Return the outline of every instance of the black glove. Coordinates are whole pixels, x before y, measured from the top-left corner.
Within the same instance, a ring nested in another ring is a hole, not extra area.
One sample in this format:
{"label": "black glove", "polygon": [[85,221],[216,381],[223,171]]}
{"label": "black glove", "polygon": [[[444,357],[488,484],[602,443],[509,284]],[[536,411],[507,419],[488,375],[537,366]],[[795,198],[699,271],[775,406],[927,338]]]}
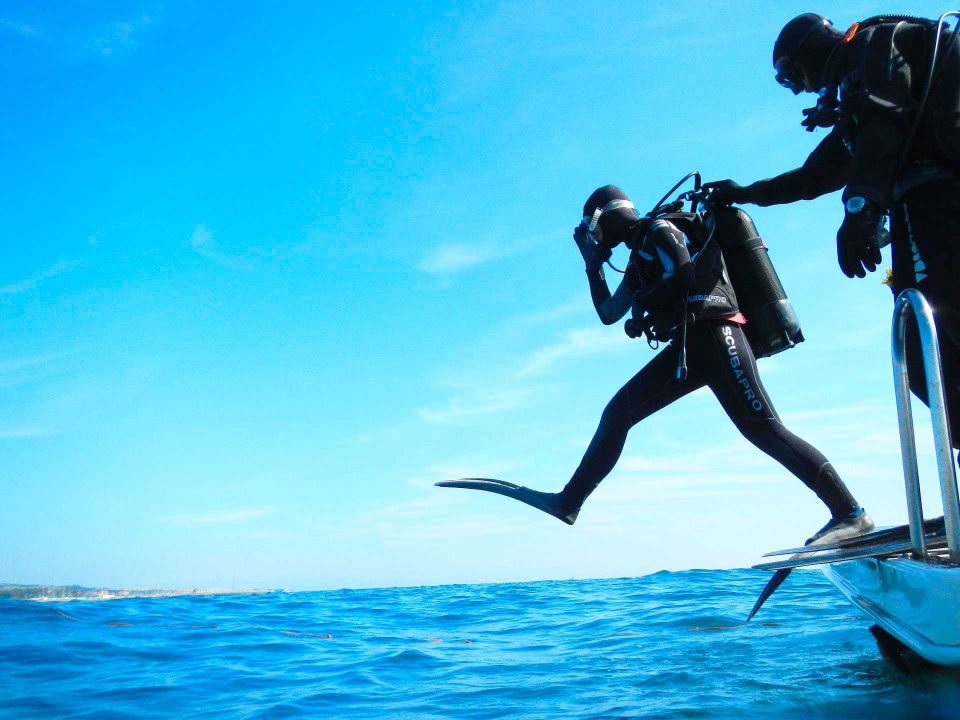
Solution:
{"label": "black glove", "polygon": [[742,204],[751,202],[749,187],[742,186],[730,179],[726,179],[703,184],[703,189],[711,191],[709,198],[710,201],[720,204],[729,204],[733,203]]}
{"label": "black glove", "polygon": [[837,124],[836,111],[825,111],[818,105],[801,111],[805,118],[800,123],[808,132],[812,132],[819,128],[825,128],[832,127]]}
{"label": "black glove", "polygon": [[575,228],[573,235],[575,241],[582,255],[585,265],[587,271],[594,271],[600,269],[605,261],[609,259],[612,254],[611,250],[600,245],[591,238],[584,224],[582,223]]}
{"label": "black glove", "polygon": [[837,124],[839,117],[838,107],[839,102],[836,88],[822,90],[816,105],[802,111],[804,118],[801,124],[808,132],[812,132],[818,128],[832,127]]}
{"label": "black glove", "polygon": [[883,220],[883,215],[873,201],[857,196],[845,200],[846,215],[837,235],[837,250],[840,269],[849,278],[855,277],[864,278],[867,272],[873,272],[882,260],[880,249],[880,237]]}

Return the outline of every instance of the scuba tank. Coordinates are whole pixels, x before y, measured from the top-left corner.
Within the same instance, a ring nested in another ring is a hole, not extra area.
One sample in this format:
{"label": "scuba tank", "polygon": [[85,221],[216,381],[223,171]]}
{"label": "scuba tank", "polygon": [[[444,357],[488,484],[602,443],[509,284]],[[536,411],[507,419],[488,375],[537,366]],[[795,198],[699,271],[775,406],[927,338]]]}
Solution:
{"label": "scuba tank", "polygon": [[747,319],[744,331],[757,358],[770,356],[792,347],[804,339],[795,311],[768,256],[767,249],[749,215],[738,207],[714,206],[712,212],[714,219],[716,241],[721,249],[740,309]]}

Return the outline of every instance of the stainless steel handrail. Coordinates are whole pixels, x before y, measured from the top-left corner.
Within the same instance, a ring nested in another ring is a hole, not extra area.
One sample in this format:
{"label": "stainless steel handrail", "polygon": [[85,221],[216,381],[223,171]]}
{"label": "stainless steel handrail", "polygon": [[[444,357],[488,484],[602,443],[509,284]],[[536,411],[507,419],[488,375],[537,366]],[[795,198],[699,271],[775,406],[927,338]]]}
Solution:
{"label": "stainless steel handrail", "polygon": [[923,515],[906,357],[906,336],[908,308],[916,320],[919,333],[941,488],[947,544],[951,561],[960,563],[960,503],[945,399],[937,332],[932,309],[922,294],[916,289],[906,289],[897,297],[893,317],[892,347],[894,378],[911,543],[915,556],[927,557],[923,529]]}

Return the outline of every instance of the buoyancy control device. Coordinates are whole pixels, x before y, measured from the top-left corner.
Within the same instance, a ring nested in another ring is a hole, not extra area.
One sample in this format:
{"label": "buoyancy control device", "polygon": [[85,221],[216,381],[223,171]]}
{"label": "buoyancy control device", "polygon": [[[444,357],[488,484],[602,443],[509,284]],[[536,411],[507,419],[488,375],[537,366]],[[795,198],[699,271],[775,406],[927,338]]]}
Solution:
{"label": "buoyancy control device", "polygon": [[[644,218],[650,220],[659,217],[671,217],[671,213],[680,213],[688,218],[695,213],[701,214],[705,222],[700,225],[701,229],[712,224],[714,230],[698,242],[698,257],[709,243],[716,242],[721,251],[729,278],[737,298],[739,310],[747,320],[744,331],[756,358],[768,357],[793,347],[804,340],[798,318],[769,257],[767,249],[750,216],[742,208],[710,202],[710,192],[701,190],[701,179],[699,171],[692,171],[672,187]],[[696,181],[694,190],[681,193],[675,200],[668,202],[668,198],[691,177]],[[685,374],[685,336],[684,332],[681,350],[679,377]],[[694,226],[684,223],[681,229],[693,235]],[[691,205],[689,214],[683,212],[684,204],[689,201]]]}

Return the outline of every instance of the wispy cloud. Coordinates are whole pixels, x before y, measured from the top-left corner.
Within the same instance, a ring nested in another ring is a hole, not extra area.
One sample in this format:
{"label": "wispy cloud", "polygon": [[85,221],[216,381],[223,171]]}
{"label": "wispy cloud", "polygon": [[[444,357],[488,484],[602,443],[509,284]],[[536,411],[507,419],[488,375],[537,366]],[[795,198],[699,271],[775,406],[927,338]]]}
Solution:
{"label": "wispy cloud", "polygon": [[0,30],[40,43],[51,50],[62,49],[68,52],[78,50],[87,53],[93,53],[107,59],[115,58],[138,49],[144,35],[157,21],[157,13],[141,12],[130,19],[108,21],[93,18],[90,22],[78,25],[61,22],[55,13],[42,19],[43,9],[33,13],[37,23],[9,14],[0,18]]}
{"label": "wispy cloud", "polygon": [[44,281],[61,275],[75,268],[78,263],[65,261],[61,261],[30,277],[4,286],[0,286],[0,295],[16,295],[28,292]]}
{"label": "wispy cloud", "polygon": [[[503,516],[490,514],[505,506],[503,497],[490,502],[492,495],[457,489],[442,489],[434,487],[434,482],[468,476],[503,477],[518,474],[520,469],[529,466],[529,459],[497,457],[493,459],[479,455],[440,461],[416,471],[405,482],[418,492],[407,499],[377,506],[375,502],[355,513],[328,519],[307,532],[314,542],[320,537],[353,538],[379,537],[418,542],[428,540],[447,542],[452,538],[513,537],[528,530],[529,516],[522,512],[516,514],[516,520],[504,520]],[[458,510],[469,506],[469,512]]]}
{"label": "wispy cloud", "polygon": [[789,474],[776,468],[767,468],[745,473],[735,469],[709,474],[681,475],[655,475],[639,477],[626,473],[619,473],[605,479],[603,493],[595,496],[596,502],[622,506],[628,504],[640,504],[653,498],[668,496],[675,499],[681,496],[685,498],[716,495],[726,489],[739,487],[750,488],[761,486],[772,488],[784,483],[795,483],[802,493],[803,486]]}
{"label": "wispy cloud", "polygon": [[782,415],[785,422],[801,422],[813,420],[819,423],[829,420],[842,421],[855,416],[862,416],[866,418],[874,418],[883,408],[876,403],[862,404],[840,407],[827,407],[804,411],[787,412]]}
{"label": "wispy cloud", "polygon": [[136,400],[155,380],[159,368],[150,358],[139,356],[130,357],[119,363],[106,361],[102,355],[97,354],[96,363],[107,363],[96,371],[89,366],[90,354],[76,348],[57,353],[20,358],[0,359],[0,391],[12,391],[10,397],[18,397],[17,401],[5,403],[0,414],[0,439],[21,439],[60,436],[95,427]]}
{"label": "wispy cloud", "polygon": [[[449,386],[457,391],[445,404],[417,409],[420,419],[433,424],[439,424],[511,412],[526,405],[542,391],[542,386],[535,384],[537,378],[547,375],[556,365],[568,360],[629,350],[629,346],[620,334],[608,332],[610,328],[581,328],[567,330],[561,333],[556,341],[520,357],[510,357],[509,366],[495,373],[495,380],[491,382],[489,372],[485,378],[465,383],[462,378],[456,382],[446,381],[438,384]],[[563,315],[568,311],[563,307],[558,312]]]}
{"label": "wispy cloud", "polygon": [[165,517],[164,520],[172,524],[191,526],[206,526],[236,524],[259,519],[275,513],[277,509],[274,505],[254,508],[247,508],[228,511],[222,511],[194,514],[187,514]]}
{"label": "wispy cloud", "polygon": [[483,416],[495,415],[512,411],[520,407],[537,391],[534,387],[510,388],[487,389],[454,397],[445,406],[422,408],[417,411],[420,417],[427,422],[436,424]]}
{"label": "wispy cloud", "polygon": [[[427,467],[408,480],[409,484],[425,493],[412,499],[359,513],[336,530],[341,536],[364,536],[375,535],[413,541],[438,540],[449,543],[452,538],[490,539],[522,537],[532,532],[566,533],[565,526],[493,494],[457,489],[438,489],[431,486],[436,480],[470,476],[489,477],[529,476],[530,459],[493,459],[463,457]],[[709,474],[699,471],[708,463],[687,464],[686,474],[670,473],[664,476],[656,473],[623,472],[619,467],[589,503],[590,521],[579,526],[578,532],[593,535],[622,536],[638,517],[643,517],[667,494],[674,498],[716,497],[730,494],[731,488],[792,483],[790,475],[756,453],[762,460],[745,474],[743,464],[727,463],[727,472],[717,472],[714,467]],[[724,447],[707,448],[708,453],[725,451]]]}
{"label": "wispy cloud", "polygon": [[134,20],[115,22],[104,28],[90,44],[91,47],[105,57],[111,57],[120,52],[134,50],[139,46],[140,37],[145,30],[152,25],[154,21],[150,15],[143,15]]}
{"label": "wispy cloud", "polygon": [[0,426],[0,440],[5,439],[25,439],[41,437],[49,437],[58,433],[54,429],[40,425],[19,425],[15,426]]}
{"label": "wispy cloud", "polygon": [[710,459],[699,453],[696,457],[687,452],[682,454],[674,456],[667,456],[659,455],[654,457],[642,456],[630,456],[622,458],[617,465],[619,471],[627,473],[648,473],[693,474],[705,472],[713,472],[715,468]]}
{"label": "wispy cloud", "polygon": [[247,533],[246,537],[251,539],[262,540],[284,539],[288,539],[296,537],[302,537],[306,540],[305,536],[300,535],[286,531],[257,531]]}
{"label": "wispy cloud", "polygon": [[31,36],[36,34],[36,28],[22,21],[12,20],[8,18],[0,18],[0,27],[23,36]]}
{"label": "wispy cloud", "polygon": [[407,480],[410,486],[418,488],[431,488],[436,481],[467,477],[492,477],[501,478],[512,474],[527,466],[529,461],[517,458],[508,458],[498,457],[494,459],[482,457],[462,457],[455,460],[437,463],[429,466]]}
{"label": "wispy cloud", "polygon": [[503,255],[493,248],[463,244],[452,244],[440,246],[418,264],[418,269],[429,274],[438,275],[453,274],[486,262],[492,261]]}
{"label": "wispy cloud", "polygon": [[[630,530],[632,519],[646,516],[668,497],[673,502],[727,502],[738,494],[762,497],[779,494],[813,504],[813,496],[785,469],[741,438],[729,432],[710,445],[698,443],[695,453],[683,442],[661,442],[654,437],[644,444],[645,452],[626,454],[589,503],[589,523],[584,524],[581,532],[591,535],[621,536]],[[436,480],[467,476],[501,477],[523,475],[518,471],[529,461],[514,460],[509,468],[484,465],[483,458],[464,457],[443,462],[426,468],[411,478],[409,484],[424,491],[425,496],[362,514],[345,532],[375,532],[385,537],[425,540],[435,538],[463,537],[493,539],[529,533],[537,518],[500,499],[460,490],[436,490],[429,486]],[[843,467],[856,477],[880,477],[887,458],[878,458],[875,464],[862,467]],[[824,414],[849,420],[854,415],[843,408],[833,408]],[[546,523],[542,529],[548,533],[559,527]],[[453,512],[462,505],[469,508],[469,513]]]}
{"label": "wispy cloud", "polygon": [[[544,325],[571,318],[584,313],[589,304],[585,299],[585,294],[578,294],[552,307],[517,316],[504,321],[503,326],[509,330],[521,330]],[[589,313],[593,313],[593,309],[589,309]]]}
{"label": "wispy cloud", "polygon": [[0,375],[45,365],[62,357],[64,353],[57,353],[48,355],[4,360],[0,360]]}
{"label": "wispy cloud", "polygon": [[191,237],[191,248],[198,254],[230,270],[251,271],[268,267],[282,267],[306,257],[320,257],[326,252],[323,237],[313,232],[309,233],[307,238],[294,241],[276,240],[246,246],[241,249],[225,249],[214,237],[214,232],[203,222],[194,227]]}
{"label": "wispy cloud", "polygon": [[243,271],[250,271],[254,269],[254,264],[245,257],[223,251],[214,239],[209,229],[203,224],[198,224],[193,231],[191,241],[192,249],[200,255],[228,269]]}
{"label": "wispy cloud", "polygon": [[467,242],[453,243],[441,243],[418,264],[418,269],[426,273],[439,277],[448,278],[468,269],[487,263],[511,257],[531,250],[543,242],[542,238],[531,236],[518,239],[505,239],[494,237]]}
{"label": "wispy cloud", "polygon": [[[481,504],[477,505],[478,498],[472,492],[459,490],[444,490],[432,488],[429,494],[414,500],[398,503],[357,514],[338,528],[337,533],[342,537],[367,537],[374,536],[418,541],[429,540],[447,541],[452,537],[515,537],[519,534],[528,531],[527,517],[522,513],[517,514],[517,519],[510,521],[501,516],[497,516],[497,522],[490,522],[490,517],[484,513],[482,501],[490,498],[480,498]],[[466,504],[470,505],[471,513],[455,512],[451,509]],[[493,502],[492,507],[498,507],[502,497]]]}
{"label": "wispy cloud", "polygon": [[618,463],[616,473],[651,476],[667,475],[673,478],[670,482],[681,481],[685,477],[697,478],[701,482],[711,482],[721,478],[724,483],[741,480],[746,483],[753,483],[749,476],[758,473],[767,473],[776,463],[763,453],[755,450],[746,440],[737,435],[730,435],[727,439],[712,444],[698,443],[695,450],[688,445],[668,445],[659,438],[651,438],[643,454],[625,454]]}
{"label": "wispy cloud", "polygon": [[593,356],[627,348],[621,334],[609,332],[607,328],[587,328],[569,330],[564,333],[559,341],[535,351],[520,367],[517,373],[517,377],[524,378],[545,373],[558,363],[566,359]]}

